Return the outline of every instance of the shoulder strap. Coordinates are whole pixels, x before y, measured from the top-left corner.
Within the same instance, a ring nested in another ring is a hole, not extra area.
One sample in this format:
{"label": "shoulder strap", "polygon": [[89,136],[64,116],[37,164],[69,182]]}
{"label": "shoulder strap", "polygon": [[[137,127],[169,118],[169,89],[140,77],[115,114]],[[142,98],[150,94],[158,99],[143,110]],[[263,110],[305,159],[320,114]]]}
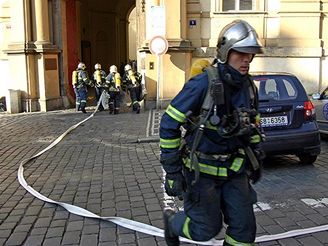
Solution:
{"label": "shoulder strap", "polygon": [[224,89],[222,80],[221,80],[218,72],[218,68],[213,66],[209,66],[204,70],[207,72],[208,76],[208,87],[206,95],[202,105],[202,110],[210,110],[214,104],[217,105],[223,105],[225,100],[224,99]]}
{"label": "shoulder strap", "polygon": [[252,106],[257,110],[258,110],[258,106],[259,102],[258,101],[258,90],[254,82],[251,78],[250,76],[248,77],[250,84],[250,86],[249,86],[253,93],[252,104],[253,104]]}
{"label": "shoulder strap", "polygon": [[205,70],[207,71],[208,77],[208,86],[205,98],[202,105],[201,109],[204,110],[206,110],[209,111],[213,104],[213,99],[212,101],[210,90],[211,92],[211,85],[213,80],[214,82],[215,78],[215,72],[213,70],[214,67],[210,66],[212,67],[207,67]]}

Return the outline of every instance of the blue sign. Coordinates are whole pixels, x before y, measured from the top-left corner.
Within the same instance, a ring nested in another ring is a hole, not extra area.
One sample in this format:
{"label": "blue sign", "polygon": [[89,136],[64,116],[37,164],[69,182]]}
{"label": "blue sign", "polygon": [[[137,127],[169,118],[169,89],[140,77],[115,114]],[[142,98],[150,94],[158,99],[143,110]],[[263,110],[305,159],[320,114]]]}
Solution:
{"label": "blue sign", "polygon": [[196,24],[196,20],[189,20],[189,26],[196,26],[197,22]]}

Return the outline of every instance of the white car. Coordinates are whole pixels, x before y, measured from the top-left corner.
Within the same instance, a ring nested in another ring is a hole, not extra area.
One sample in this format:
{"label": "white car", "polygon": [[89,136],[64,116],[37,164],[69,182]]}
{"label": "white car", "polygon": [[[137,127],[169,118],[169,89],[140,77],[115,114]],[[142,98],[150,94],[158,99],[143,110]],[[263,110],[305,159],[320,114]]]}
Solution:
{"label": "white car", "polygon": [[314,104],[316,112],[316,118],[319,128],[319,132],[323,134],[328,135],[328,87],[326,87],[323,91],[322,93],[316,93],[312,95],[312,103]]}

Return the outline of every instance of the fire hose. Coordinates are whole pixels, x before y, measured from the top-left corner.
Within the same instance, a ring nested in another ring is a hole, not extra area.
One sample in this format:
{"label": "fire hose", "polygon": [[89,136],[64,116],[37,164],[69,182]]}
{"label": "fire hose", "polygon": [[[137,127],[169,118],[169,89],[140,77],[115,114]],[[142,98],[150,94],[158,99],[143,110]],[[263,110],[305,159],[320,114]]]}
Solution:
{"label": "fire hose", "polygon": [[[90,218],[98,219],[111,222],[123,227],[146,234],[159,237],[164,237],[164,230],[147,224],[124,218],[120,217],[103,217],[93,213],[83,208],[74,205],[53,200],[43,195],[32,187],[27,183],[24,177],[24,166],[31,161],[35,159],[58,144],[66,135],[75,129],[79,126],[93,117],[97,111],[104,95],[104,92],[103,92],[97,105],[93,113],[88,117],[76,124],[72,126],[51,143],[50,145],[41,151],[29,158],[25,159],[20,163],[17,176],[18,180],[22,187],[35,197],[45,202],[58,205],[62,207],[71,213],[77,215],[85,217]],[[276,240],[298,236],[322,231],[328,230],[328,225],[319,226],[305,229],[294,230],[286,232],[273,235],[264,235],[256,238],[256,242],[263,242]],[[180,236],[180,241],[183,242],[192,243],[200,245],[211,245],[218,246],[223,245],[223,240],[212,239],[206,242],[202,242],[194,241]]]}

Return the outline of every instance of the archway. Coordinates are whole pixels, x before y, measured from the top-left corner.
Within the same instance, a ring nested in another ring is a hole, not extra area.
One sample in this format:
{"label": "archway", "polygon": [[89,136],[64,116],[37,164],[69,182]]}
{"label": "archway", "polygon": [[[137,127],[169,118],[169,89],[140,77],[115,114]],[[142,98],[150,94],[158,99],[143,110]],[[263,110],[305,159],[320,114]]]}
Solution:
{"label": "archway", "polygon": [[76,67],[77,61],[83,61],[86,65],[90,76],[93,72],[95,63],[100,63],[105,72],[108,72],[111,65],[119,66],[129,60],[128,51],[128,17],[135,6],[135,0],[127,0],[123,1],[115,0],[81,0],[79,1],[69,1],[66,15],[69,20],[74,20],[75,25],[67,26],[68,46],[68,73],[70,74]]}

